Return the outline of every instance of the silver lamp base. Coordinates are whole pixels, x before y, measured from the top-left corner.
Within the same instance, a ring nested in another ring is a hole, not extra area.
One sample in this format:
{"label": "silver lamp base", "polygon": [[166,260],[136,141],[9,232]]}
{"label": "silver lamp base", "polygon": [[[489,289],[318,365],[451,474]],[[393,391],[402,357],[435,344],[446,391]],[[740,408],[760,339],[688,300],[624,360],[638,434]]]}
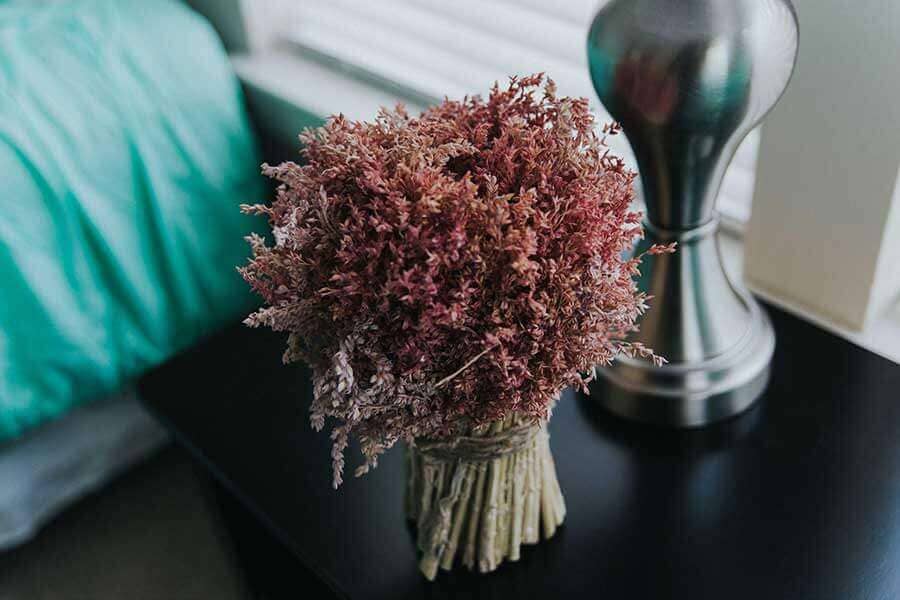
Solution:
{"label": "silver lamp base", "polygon": [[598,403],[626,418],[676,427],[700,426],[731,417],[748,408],[764,389],[775,341],[771,324],[759,304],[724,272],[716,243],[717,219],[714,211],[722,180],[741,141],[760,122],[785,91],[795,65],[799,32],[796,12],[790,0],[609,0],[597,11],[588,34],[587,49],[591,78],[600,101],[621,125],[637,160],[646,208],[645,237],[636,252],[641,253],[654,243],[678,242],[676,254],[649,255],[641,262],[639,287],[654,299],[631,338],[671,361],[660,368],[642,360],[620,359],[601,371],[593,389]]}
{"label": "silver lamp base", "polygon": [[598,378],[590,384],[591,395],[602,407],[624,418],[658,425],[680,427],[699,427],[730,418],[748,409],[758,398],[765,388],[769,375],[769,364],[775,347],[775,336],[769,318],[756,301],[744,292],[739,295],[752,316],[745,337],[729,351],[702,362],[688,364],[655,366],[646,361],[624,357],[616,359],[610,367],[598,368]]}

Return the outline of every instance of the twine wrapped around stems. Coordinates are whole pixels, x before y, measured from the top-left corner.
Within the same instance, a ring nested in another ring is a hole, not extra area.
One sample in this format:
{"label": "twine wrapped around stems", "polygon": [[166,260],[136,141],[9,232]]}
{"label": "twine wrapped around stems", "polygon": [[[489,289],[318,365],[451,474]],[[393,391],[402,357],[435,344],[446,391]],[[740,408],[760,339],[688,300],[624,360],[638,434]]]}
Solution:
{"label": "twine wrapped around stems", "polygon": [[475,427],[466,435],[446,440],[417,440],[409,450],[409,473],[406,510],[409,518],[417,523],[421,571],[430,581],[435,578],[439,568],[450,571],[458,557],[466,567],[483,573],[495,570],[505,560],[518,561],[521,546],[552,537],[565,518],[565,505],[558,482],[545,424],[536,424],[511,417],[487,426]]}

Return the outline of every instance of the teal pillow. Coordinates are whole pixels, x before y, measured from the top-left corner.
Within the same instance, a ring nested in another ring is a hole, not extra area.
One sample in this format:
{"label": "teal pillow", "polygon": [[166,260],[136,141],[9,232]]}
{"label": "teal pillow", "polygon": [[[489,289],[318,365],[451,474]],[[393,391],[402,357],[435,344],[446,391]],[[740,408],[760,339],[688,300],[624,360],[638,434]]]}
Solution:
{"label": "teal pillow", "polygon": [[243,238],[256,223],[239,213],[238,204],[257,202],[265,195],[257,151],[237,82],[217,36],[208,24],[183,4],[173,0],[68,0],[64,2],[0,1],[0,370],[0,441],[11,438],[81,402],[102,397],[253,307],[254,300],[234,269],[248,256]]}

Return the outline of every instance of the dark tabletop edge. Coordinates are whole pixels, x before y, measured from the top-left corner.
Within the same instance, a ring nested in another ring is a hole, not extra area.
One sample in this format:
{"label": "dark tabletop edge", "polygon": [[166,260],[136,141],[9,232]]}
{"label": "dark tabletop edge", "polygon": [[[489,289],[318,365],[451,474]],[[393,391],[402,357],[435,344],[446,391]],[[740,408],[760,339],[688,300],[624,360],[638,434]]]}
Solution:
{"label": "dark tabletop edge", "polygon": [[330,574],[324,571],[305,553],[297,548],[290,537],[280,531],[270,518],[251,501],[245,495],[203,452],[191,442],[189,437],[185,434],[169,419],[141,398],[141,405],[172,435],[173,439],[189,453],[193,459],[200,463],[217,481],[227,489],[252,516],[258,522],[308,568],[338,596],[344,600],[352,600],[349,595]]}

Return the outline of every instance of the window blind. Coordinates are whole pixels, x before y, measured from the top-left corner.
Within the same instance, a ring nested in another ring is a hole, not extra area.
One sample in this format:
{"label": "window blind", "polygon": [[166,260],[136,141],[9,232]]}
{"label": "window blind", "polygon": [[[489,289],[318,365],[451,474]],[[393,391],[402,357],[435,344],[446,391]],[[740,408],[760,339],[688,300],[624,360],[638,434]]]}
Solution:
{"label": "window blind", "polygon": [[[418,105],[434,104],[445,96],[456,98],[477,93],[485,94],[496,80],[502,83],[510,76],[544,72],[556,82],[560,94],[588,97],[601,123],[611,120],[595,95],[588,72],[585,45],[588,26],[601,0],[254,0],[252,10],[257,21],[265,21],[273,37],[290,43],[302,56],[365,80],[375,87],[388,88]],[[759,135],[754,131],[740,148],[723,184],[719,207],[726,221],[739,226],[749,218]],[[623,135],[611,139],[611,146],[634,168],[633,156]]]}

